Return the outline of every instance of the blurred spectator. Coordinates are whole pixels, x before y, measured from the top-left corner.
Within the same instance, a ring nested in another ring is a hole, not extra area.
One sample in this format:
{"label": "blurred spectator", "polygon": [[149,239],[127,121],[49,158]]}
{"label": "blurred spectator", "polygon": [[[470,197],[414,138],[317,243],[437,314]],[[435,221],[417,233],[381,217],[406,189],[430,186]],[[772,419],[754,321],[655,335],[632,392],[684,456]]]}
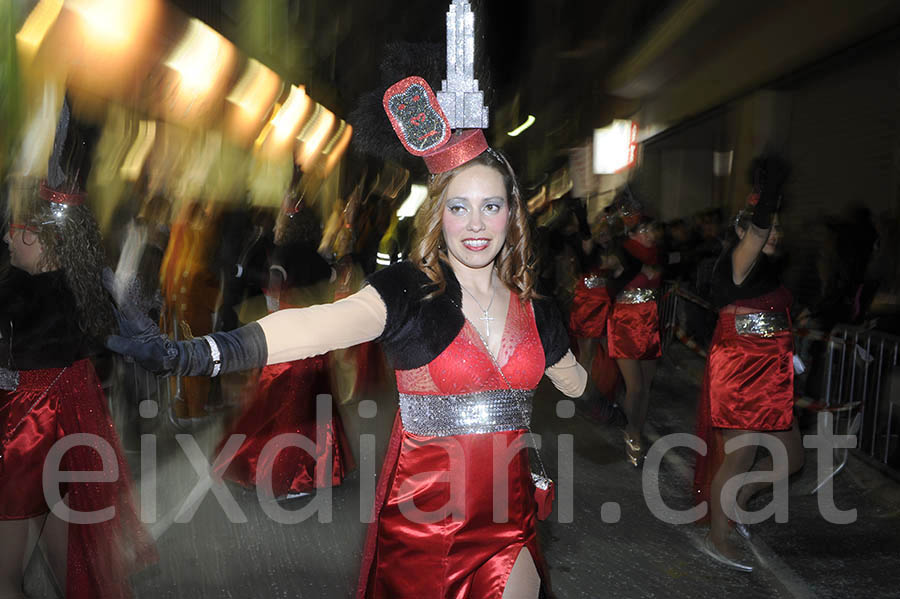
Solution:
{"label": "blurred spectator", "polygon": [[867,280],[878,282],[878,287],[871,302],[866,318],[871,320],[876,328],[894,334],[900,334],[900,218],[885,211],[876,221],[878,236],[867,273]]}
{"label": "blurred spectator", "polygon": [[825,221],[827,233],[818,265],[821,286],[819,299],[812,308],[812,312],[826,331],[839,323],[856,323],[860,321],[873,295],[874,282],[866,282],[866,272],[878,239],[878,233],[873,223],[869,209],[861,204],[856,203],[849,206],[841,217],[826,217]]}

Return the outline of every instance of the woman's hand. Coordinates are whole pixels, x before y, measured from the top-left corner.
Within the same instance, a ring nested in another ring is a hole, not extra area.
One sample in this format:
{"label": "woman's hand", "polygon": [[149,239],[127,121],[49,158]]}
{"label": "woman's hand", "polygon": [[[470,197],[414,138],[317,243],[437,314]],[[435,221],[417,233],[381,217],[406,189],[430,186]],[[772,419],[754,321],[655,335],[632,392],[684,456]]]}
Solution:
{"label": "woman's hand", "polygon": [[[164,335],[156,323],[145,314],[135,303],[123,299],[116,301],[115,312],[119,327],[119,334],[107,337],[105,344],[111,351],[131,357],[147,370],[159,375],[171,374],[178,362],[179,352],[177,344]],[[107,290],[115,297],[115,287],[114,276],[111,270],[105,269],[103,273],[103,283]]]}
{"label": "woman's hand", "polygon": [[158,375],[167,376],[173,372],[179,360],[179,352],[177,344],[161,333],[157,325],[144,314],[131,312],[126,309],[116,310],[121,334],[108,336],[104,345],[112,351],[131,357],[145,369]]}

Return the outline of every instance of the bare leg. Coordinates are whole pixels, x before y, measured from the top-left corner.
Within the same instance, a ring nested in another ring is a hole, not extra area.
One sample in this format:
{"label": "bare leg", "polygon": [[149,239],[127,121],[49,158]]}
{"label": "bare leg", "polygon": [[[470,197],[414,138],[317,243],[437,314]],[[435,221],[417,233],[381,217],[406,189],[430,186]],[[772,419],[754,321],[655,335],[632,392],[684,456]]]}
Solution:
{"label": "bare leg", "polygon": [[58,588],[64,596],[66,587],[68,547],[68,524],[51,513],[47,517],[40,539],[45,555],[50,566]]}
{"label": "bare leg", "polygon": [[635,414],[636,418],[635,427],[638,432],[637,440],[639,440],[642,433],[649,409],[651,385],[656,371],[657,360],[643,360],[638,362],[641,372],[641,391]]}
{"label": "bare leg", "polygon": [[[710,538],[717,550],[728,558],[737,559],[739,555],[737,548],[732,545],[728,538],[730,531],[730,526],[727,513],[733,513],[733,505],[724,505],[722,498],[722,488],[729,479],[748,472],[753,463],[758,445],[752,444],[726,454],[720,467],[716,473],[711,483],[710,494]],[[722,429],[722,436],[723,444],[740,435],[749,433],[753,435],[753,431]]]}
{"label": "bare leg", "polygon": [[578,337],[577,341],[579,352],[579,357],[578,361],[587,372],[590,373],[592,361],[595,353],[598,340],[595,338],[584,338]]}
{"label": "bare leg", "polygon": [[537,599],[540,592],[540,578],[532,557],[528,549],[524,547],[520,552],[514,564],[506,583],[502,597],[504,599]]}
{"label": "bare leg", "polygon": [[[805,459],[801,437],[796,419],[795,419],[791,430],[766,433],[778,438],[786,449],[788,459],[787,472],[775,472],[775,479],[782,480],[797,472],[803,467]],[[755,482],[742,486],[738,496],[738,503],[742,509],[746,509],[747,505],[754,495],[767,488],[771,487],[771,483],[765,482]],[[766,456],[753,465],[752,471],[773,471],[773,461],[771,455],[766,452]]]}
{"label": "bare leg", "polygon": [[24,570],[34,547],[34,540],[29,538],[29,532],[32,527],[39,527],[45,517],[41,516],[33,519],[0,521],[0,538],[4,539],[0,547],[0,599],[22,599],[26,597],[23,592]]}
{"label": "bare leg", "polygon": [[628,421],[625,431],[636,443],[640,443],[640,436],[643,423],[640,416],[641,397],[643,393],[643,377],[639,360],[617,358],[617,362],[625,383],[626,391],[623,408]]}

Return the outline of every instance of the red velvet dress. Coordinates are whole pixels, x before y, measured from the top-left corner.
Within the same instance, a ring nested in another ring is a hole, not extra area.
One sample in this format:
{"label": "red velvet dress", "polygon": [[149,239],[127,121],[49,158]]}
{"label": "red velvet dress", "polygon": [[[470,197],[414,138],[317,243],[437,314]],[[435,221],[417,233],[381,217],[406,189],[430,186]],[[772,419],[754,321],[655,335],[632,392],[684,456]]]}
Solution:
{"label": "red velvet dress", "polygon": [[[132,596],[126,577],[155,559],[155,551],[152,540],[137,518],[131,495],[131,481],[116,432],[106,407],[106,400],[90,360],[82,359],[66,367],[19,371],[19,387],[14,391],[0,391],[0,430],[3,434],[0,461],[0,520],[13,520],[37,517],[48,513],[42,480],[45,461],[55,444],[75,434],[89,435],[83,439],[91,445],[76,445],[64,453],[59,463],[59,471],[102,472],[105,482],[68,482],[60,484],[60,494],[74,512],[93,512],[113,508],[110,518],[98,523],[84,524],[69,523],[68,530],[66,597],[70,599],[123,598]],[[105,453],[105,462],[95,446]]]}
{"label": "red velvet dress", "polygon": [[[527,434],[522,425],[486,432],[462,432],[452,427],[446,429],[453,434],[420,434],[412,433],[447,406],[479,393],[508,392],[508,387],[475,329],[467,321],[452,342],[435,358],[420,368],[396,371],[401,403],[375,499],[375,519],[368,534],[358,598],[475,599],[499,599],[518,554],[523,548],[529,550],[540,571],[544,564],[536,542],[536,511],[528,452],[516,449]],[[513,293],[497,362],[511,387],[519,393],[531,393],[539,383],[546,365],[531,303],[522,304]],[[468,413],[473,422],[483,422],[481,410],[490,411],[491,406],[483,403]],[[505,450],[509,453],[493,467],[495,456]],[[494,515],[494,501],[499,496],[500,511]],[[507,416],[521,418],[513,407]],[[549,581],[542,571],[544,584]]]}

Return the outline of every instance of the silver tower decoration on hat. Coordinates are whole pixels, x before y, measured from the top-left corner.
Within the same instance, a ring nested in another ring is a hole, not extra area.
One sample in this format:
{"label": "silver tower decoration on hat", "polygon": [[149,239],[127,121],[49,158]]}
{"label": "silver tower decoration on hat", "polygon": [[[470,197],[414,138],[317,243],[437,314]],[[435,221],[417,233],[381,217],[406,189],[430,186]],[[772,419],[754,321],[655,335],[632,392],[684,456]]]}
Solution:
{"label": "silver tower decoration on hat", "polygon": [[449,121],[452,129],[465,128],[477,128],[486,129],[488,125],[488,109],[483,103],[483,92],[479,90],[478,82],[474,77],[474,15],[468,0],[453,0],[446,16],[447,40],[447,79],[442,81],[442,90],[436,94],[438,101]]}

